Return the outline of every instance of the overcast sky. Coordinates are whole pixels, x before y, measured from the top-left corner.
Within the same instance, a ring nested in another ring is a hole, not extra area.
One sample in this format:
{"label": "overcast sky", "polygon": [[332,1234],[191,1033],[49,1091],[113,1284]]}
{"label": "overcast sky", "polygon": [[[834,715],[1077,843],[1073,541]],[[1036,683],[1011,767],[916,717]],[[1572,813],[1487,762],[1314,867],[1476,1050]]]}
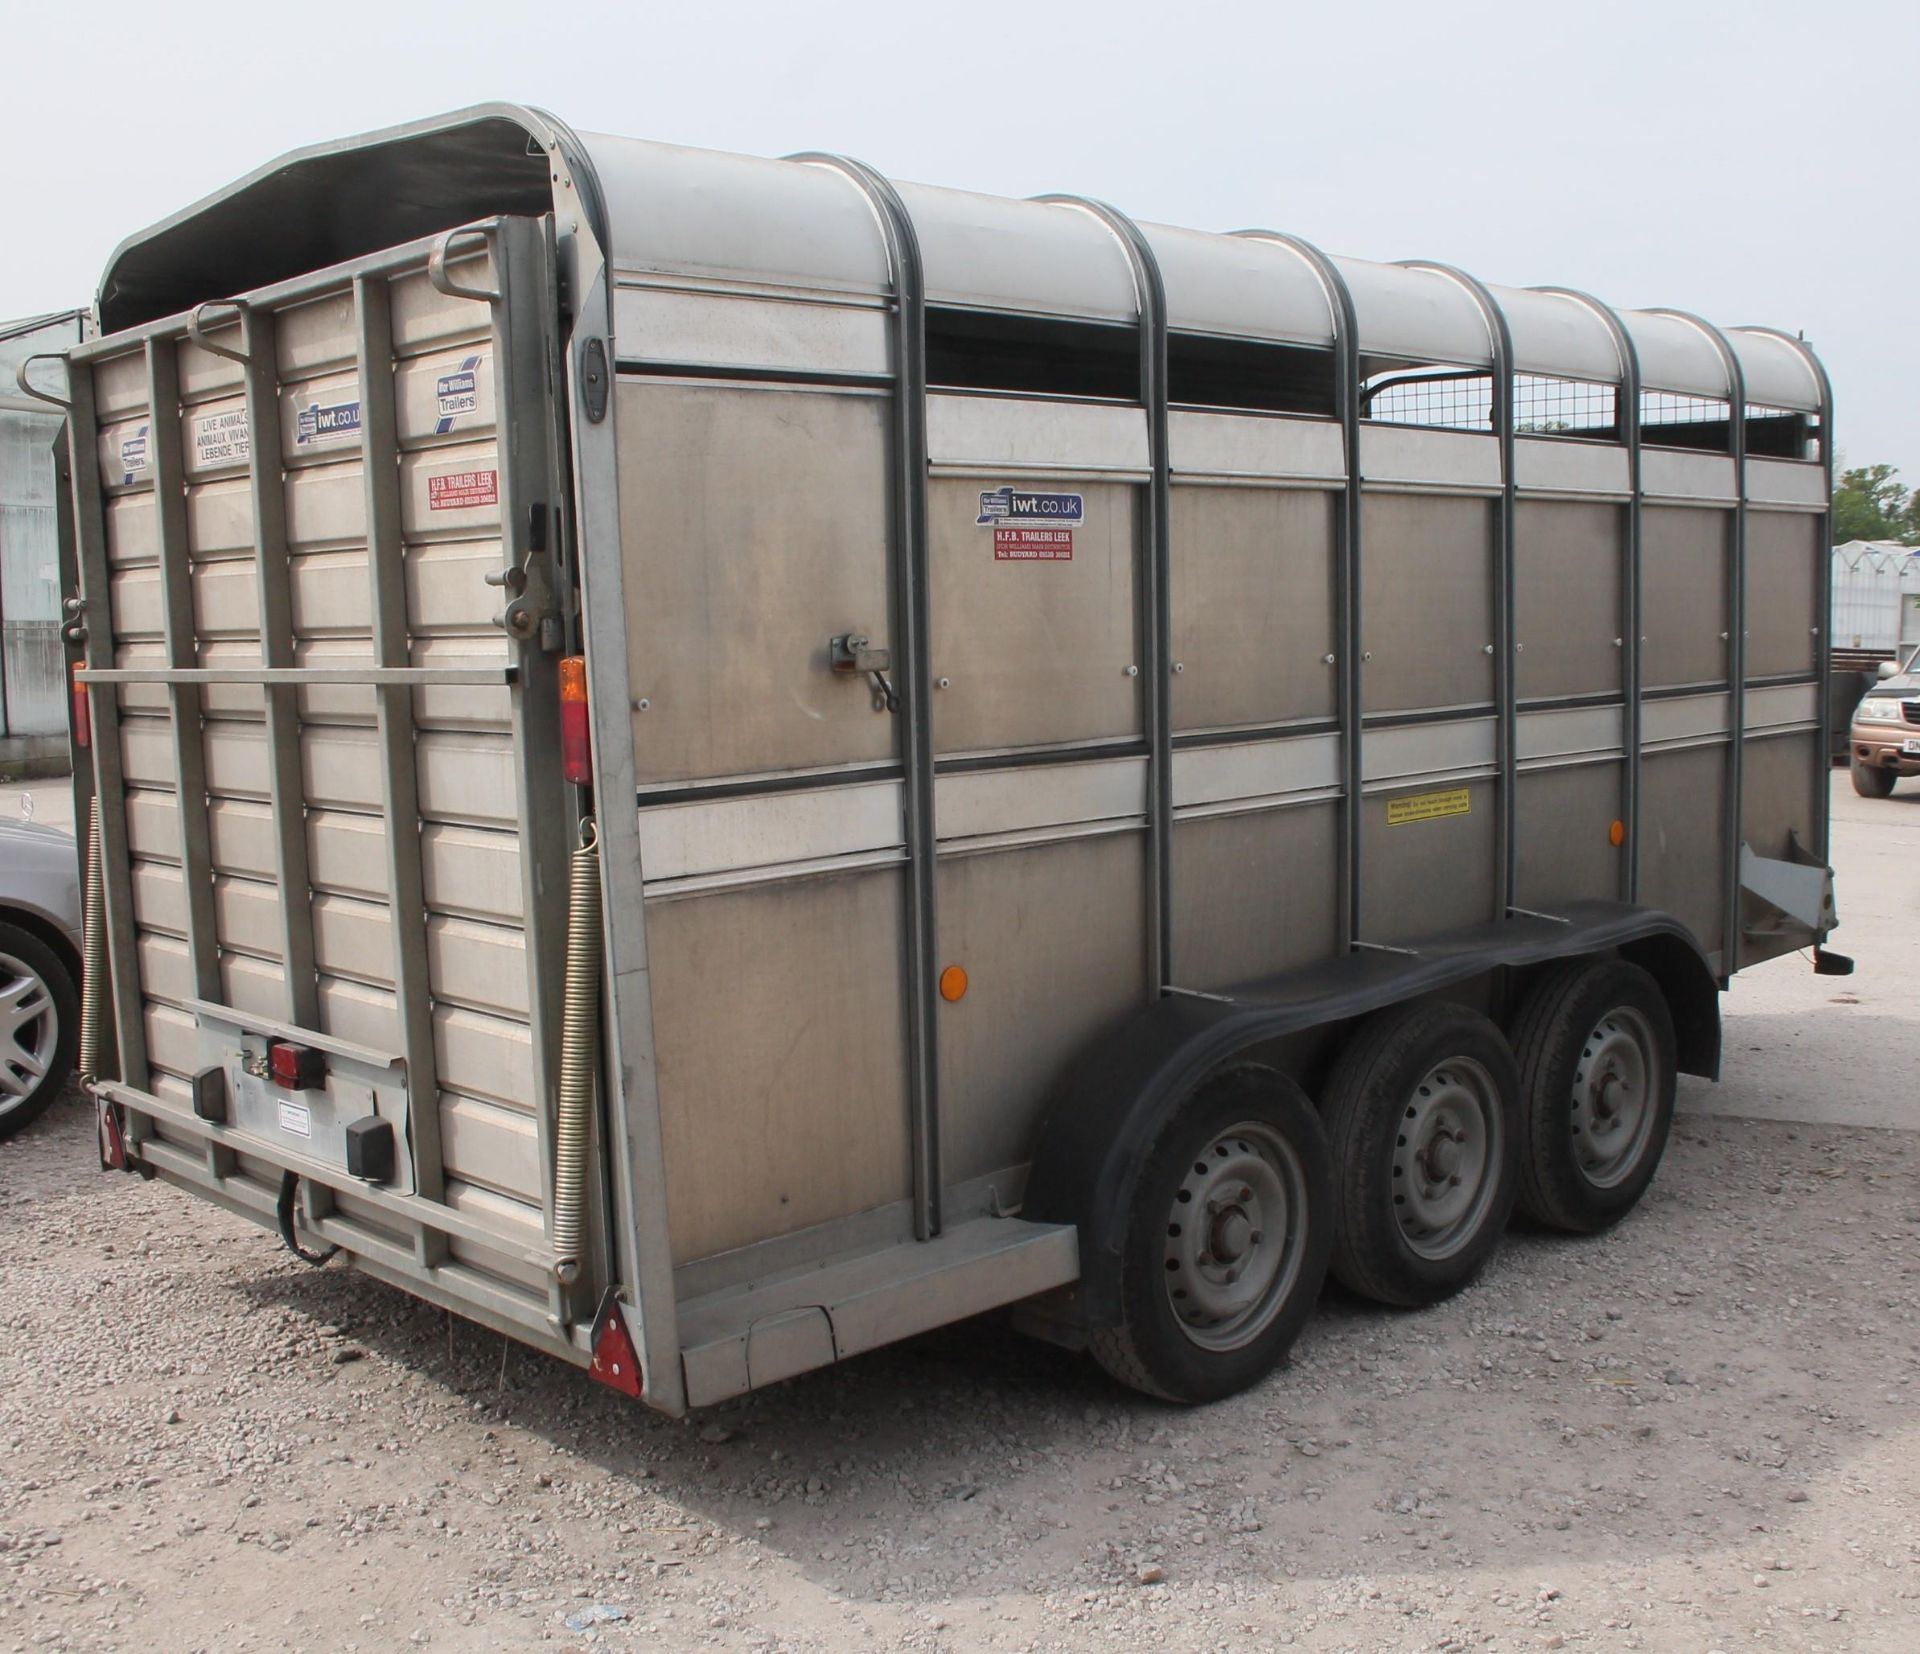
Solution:
{"label": "overcast sky", "polygon": [[1805,329],[1835,378],[1839,448],[1849,464],[1887,460],[1920,485],[1920,125],[1915,119],[1920,10],[1911,0],[1609,1],[1603,5],[1424,3],[1007,3],[569,5],[566,0],[188,7],[103,0],[78,10],[5,0],[6,144],[0,159],[0,319],[88,303],[115,241],[289,148],[482,100],[544,105],[577,127],[771,155],[821,148],[857,154],[895,177],[1023,196],[1056,189],[1099,195],[1137,216],[1203,228],[1276,227],[1363,258],[1442,258],[1492,281],[1578,285],[1623,306],[1676,305],[1721,321]]}

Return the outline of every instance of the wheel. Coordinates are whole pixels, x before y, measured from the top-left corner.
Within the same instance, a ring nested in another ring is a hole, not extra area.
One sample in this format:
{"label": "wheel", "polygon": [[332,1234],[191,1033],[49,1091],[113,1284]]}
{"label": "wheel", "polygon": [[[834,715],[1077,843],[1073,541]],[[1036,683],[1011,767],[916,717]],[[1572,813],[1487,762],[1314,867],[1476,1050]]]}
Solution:
{"label": "wheel", "polygon": [[1473,1279],[1499,1242],[1514,1204],[1518,1131],[1518,1081],[1513,1057],[1500,1031],[1484,1017],[1456,1005],[1432,1003],[1391,1008],[1356,1026],[1328,1081],[1321,1108],[1334,1156],[1340,1199],[1331,1269],[1350,1289],[1388,1305],[1419,1308],[1446,1298]]}
{"label": "wheel", "polygon": [[1536,983],[1516,1019],[1513,1038],[1521,1070],[1524,1122],[1519,1191],[1520,1208],[1537,1221],[1577,1233],[1593,1233],[1614,1224],[1636,1204],[1655,1175],[1672,1123],[1676,1085],[1675,1037],[1667,999],[1647,972],[1619,960],[1597,960],[1556,966]]}
{"label": "wheel", "polygon": [[60,1094],[73,1066],[79,1019],[76,987],[63,961],[37,936],[0,920],[0,1140],[15,1134],[37,1117]]}
{"label": "wheel", "polygon": [[1863,797],[1885,799],[1893,793],[1897,778],[1893,770],[1864,762],[1854,757],[1850,762],[1850,774],[1853,787],[1857,794]]}
{"label": "wheel", "polygon": [[1093,1330],[1089,1347],[1109,1373],[1132,1388],[1186,1405],[1220,1399],[1256,1383],[1283,1358],[1314,1306],[1325,1275],[1331,1238],[1332,1187],[1326,1139],[1310,1103],[1297,1086],[1274,1070],[1249,1066],[1225,1070],[1201,1086],[1169,1121],[1149,1152],[1127,1213],[1121,1268],[1121,1325]]}

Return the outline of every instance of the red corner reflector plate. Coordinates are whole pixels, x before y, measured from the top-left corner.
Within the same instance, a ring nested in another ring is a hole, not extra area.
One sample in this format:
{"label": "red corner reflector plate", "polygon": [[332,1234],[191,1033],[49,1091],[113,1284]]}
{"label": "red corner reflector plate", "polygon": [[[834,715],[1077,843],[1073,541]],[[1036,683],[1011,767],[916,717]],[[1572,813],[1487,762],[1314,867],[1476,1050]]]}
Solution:
{"label": "red corner reflector plate", "polygon": [[641,1399],[644,1391],[644,1378],[636,1348],[625,1322],[615,1289],[609,1288],[604,1295],[593,1325],[590,1339],[592,1357],[589,1370],[593,1378],[634,1399]]}
{"label": "red corner reflector plate", "polygon": [[123,1127],[118,1106],[109,1100],[101,1099],[98,1104],[100,1162],[103,1169],[128,1170],[129,1164]]}

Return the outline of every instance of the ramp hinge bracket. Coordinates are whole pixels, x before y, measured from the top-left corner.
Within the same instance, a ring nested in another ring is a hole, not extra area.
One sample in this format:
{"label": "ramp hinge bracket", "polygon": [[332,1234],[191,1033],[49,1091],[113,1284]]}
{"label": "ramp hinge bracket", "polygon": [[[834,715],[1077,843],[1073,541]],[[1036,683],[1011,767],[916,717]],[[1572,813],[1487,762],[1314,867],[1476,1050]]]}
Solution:
{"label": "ramp hinge bracket", "polygon": [[510,601],[495,621],[513,638],[523,643],[537,640],[543,652],[557,652],[564,640],[561,613],[554,586],[548,551],[547,503],[536,500],[528,509],[527,553],[519,563],[486,572],[485,583],[510,593]]}

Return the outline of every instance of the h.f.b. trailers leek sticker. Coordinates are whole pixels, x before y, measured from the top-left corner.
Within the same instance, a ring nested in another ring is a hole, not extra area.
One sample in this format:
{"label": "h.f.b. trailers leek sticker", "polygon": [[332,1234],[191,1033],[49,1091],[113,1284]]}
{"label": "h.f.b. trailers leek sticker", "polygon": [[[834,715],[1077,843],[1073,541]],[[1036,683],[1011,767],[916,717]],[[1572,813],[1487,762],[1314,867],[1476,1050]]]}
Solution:
{"label": "h.f.b. trailers leek sticker", "polygon": [[1070,561],[1073,553],[1073,533],[1072,529],[996,525],[994,532],[994,553],[996,561]]}
{"label": "h.f.b. trailers leek sticker", "polygon": [[305,446],[359,438],[362,426],[362,402],[358,398],[325,404],[316,401],[297,411],[295,439],[298,446]]}
{"label": "h.f.b. trailers leek sticker", "polygon": [[1040,562],[1071,561],[1073,554],[1074,528],[1084,521],[1084,496],[1080,494],[1030,491],[1004,486],[996,490],[980,492],[976,526],[992,526],[995,561]]}
{"label": "h.f.b. trailers leek sticker", "polygon": [[492,468],[431,475],[428,479],[428,509],[435,511],[498,505],[498,472]]}
{"label": "h.f.b. trailers leek sticker", "polygon": [[277,1110],[278,1124],[283,1131],[304,1138],[311,1138],[312,1132],[311,1108],[307,1105],[287,1100],[279,1100]]}

